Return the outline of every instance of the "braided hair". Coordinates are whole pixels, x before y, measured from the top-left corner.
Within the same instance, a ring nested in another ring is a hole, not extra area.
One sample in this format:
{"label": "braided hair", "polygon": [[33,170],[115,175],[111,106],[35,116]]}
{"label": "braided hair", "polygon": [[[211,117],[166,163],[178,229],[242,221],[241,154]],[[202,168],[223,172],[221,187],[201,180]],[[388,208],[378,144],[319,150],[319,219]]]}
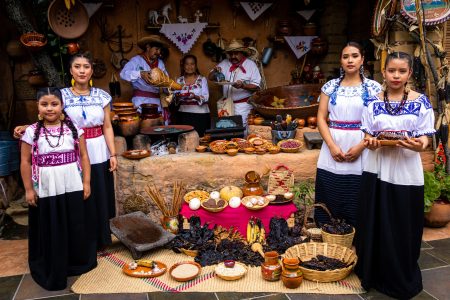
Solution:
{"label": "braided hair", "polygon": [[[359,75],[361,79],[363,90],[362,98],[364,102],[364,105],[367,105],[369,96],[368,89],[367,81],[364,75],[364,69],[362,65],[361,66],[359,71]],[[341,66],[340,71],[340,75],[337,84],[336,84],[334,89],[330,96],[331,101],[329,102],[333,105],[337,104],[336,103],[337,93],[341,83],[345,77],[345,72]],[[341,53],[347,47],[352,47],[357,48],[361,56],[364,57],[364,52],[363,48],[359,43],[354,41],[349,41],[351,42],[346,43],[342,49],[341,48]]]}
{"label": "braided hair", "polygon": [[93,66],[93,60],[92,56],[90,52],[86,51],[87,52],[79,53],[78,53],[70,57],[69,62],[69,68],[70,68],[75,60],[75,59],[80,58],[85,58],[91,66],[92,68]]}
{"label": "braided hair", "polygon": [[390,61],[394,59],[398,59],[405,60],[407,63],[409,68],[412,69],[413,67],[413,61],[412,56],[404,52],[399,51],[397,52],[393,52],[388,55],[385,61],[385,63],[384,67],[386,68],[386,67]]}

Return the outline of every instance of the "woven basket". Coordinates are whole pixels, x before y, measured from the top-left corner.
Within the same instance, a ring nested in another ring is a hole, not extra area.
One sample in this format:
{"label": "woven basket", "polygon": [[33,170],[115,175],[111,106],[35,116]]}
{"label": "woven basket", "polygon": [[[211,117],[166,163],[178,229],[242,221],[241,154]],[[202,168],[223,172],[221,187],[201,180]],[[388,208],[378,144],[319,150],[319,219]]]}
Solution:
{"label": "woven basket", "polygon": [[354,227],[352,233],[346,234],[345,235],[331,234],[323,230],[321,230],[322,240],[327,243],[334,244],[338,244],[348,248],[351,248],[353,240],[355,234],[355,230]]}
{"label": "woven basket", "polygon": [[342,280],[350,274],[357,262],[357,255],[350,249],[337,244],[319,243],[303,243],[287,249],[284,256],[288,258],[298,258],[302,261],[307,261],[318,255],[322,255],[340,260],[349,265],[345,268],[325,271],[319,271],[310,269],[300,266],[299,267],[303,273],[304,278],[311,281],[326,282],[330,282]]}
{"label": "woven basket", "polygon": [[[317,203],[310,206],[307,206],[305,212],[302,230],[302,234],[308,236],[312,240],[316,242],[322,242],[322,236],[320,228],[318,228],[313,217],[313,222],[308,223],[308,218],[309,216],[312,212],[315,207],[320,207],[322,208],[330,214],[326,206],[320,203]],[[318,233],[313,233],[311,229],[312,229]]]}
{"label": "woven basket", "polygon": [[44,47],[47,43],[47,39],[46,39],[45,35],[35,32],[28,32],[30,33],[25,33],[21,35],[20,40],[23,45],[28,49],[35,51],[39,50]]}
{"label": "woven basket", "polygon": [[294,176],[293,171],[289,169],[285,164],[279,164],[270,171],[268,183],[268,194],[277,195],[282,195],[288,192],[290,192],[292,187],[294,183]]}

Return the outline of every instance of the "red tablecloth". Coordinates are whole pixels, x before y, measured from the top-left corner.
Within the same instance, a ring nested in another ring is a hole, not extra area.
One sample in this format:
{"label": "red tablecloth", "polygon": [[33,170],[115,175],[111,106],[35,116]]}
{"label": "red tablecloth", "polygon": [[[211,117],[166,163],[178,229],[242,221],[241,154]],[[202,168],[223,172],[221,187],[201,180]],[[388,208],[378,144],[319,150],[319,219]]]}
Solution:
{"label": "red tablecloth", "polygon": [[270,219],[275,216],[284,218],[285,219],[289,218],[291,214],[297,211],[295,206],[292,202],[281,205],[270,205],[260,210],[250,210],[242,205],[237,208],[232,208],[228,206],[222,211],[217,213],[209,212],[202,208],[195,211],[191,210],[187,203],[183,203],[180,214],[185,218],[189,218],[194,215],[199,216],[202,223],[203,224],[209,221],[211,229],[215,224],[228,228],[232,226],[238,229],[241,234],[246,238],[246,230],[248,222],[251,216],[259,218],[262,222],[266,230],[266,234],[269,233],[269,229]]}

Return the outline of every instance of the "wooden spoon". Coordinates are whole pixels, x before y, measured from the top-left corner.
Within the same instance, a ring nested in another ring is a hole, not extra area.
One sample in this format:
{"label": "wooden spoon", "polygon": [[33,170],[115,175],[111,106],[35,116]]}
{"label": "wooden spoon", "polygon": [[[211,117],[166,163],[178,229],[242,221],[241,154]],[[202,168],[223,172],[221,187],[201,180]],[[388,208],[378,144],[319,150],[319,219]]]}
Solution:
{"label": "wooden spoon", "polygon": [[251,250],[255,252],[258,252],[263,258],[264,256],[264,254],[262,246],[260,243],[253,243],[251,247]]}

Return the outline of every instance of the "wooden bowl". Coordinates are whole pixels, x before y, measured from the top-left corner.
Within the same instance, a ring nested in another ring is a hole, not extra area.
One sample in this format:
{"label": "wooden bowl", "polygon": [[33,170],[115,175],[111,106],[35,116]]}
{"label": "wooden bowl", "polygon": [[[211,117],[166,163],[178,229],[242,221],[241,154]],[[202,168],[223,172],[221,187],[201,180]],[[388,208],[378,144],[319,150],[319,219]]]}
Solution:
{"label": "wooden bowl", "polygon": [[221,207],[205,207],[203,203],[206,201],[201,201],[201,207],[206,210],[210,212],[220,212],[224,210],[228,205],[228,202],[224,200],[225,204]]}
{"label": "wooden bowl", "polygon": [[[173,265],[171,267],[169,270],[169,273],[174,280],[181,282],[185,282],[193,279],[198,276],[201,272],[202,267],[201,266],[201,265],[195,262],[191,261],[186,261],[184,262],[180,262]],[[173,272],[176,268],[182,265],[186,265],[187,264],[193,265],[198,268],[198,270],[195,275],[186,276],[186,277],[174,275]]]}
{"label": "wooden bowl", "polygon": [[255,152],[255,148],[251,147],[246,147],[248,148],[244,148],[244,152],[247,154],[253,154]]}
{"label": "wooden bowl", "polygon": [[[270,201],[264,197],[260,196],[247,196],[242,198],[241,202],[243,206],[250,210],[259,210],[264,208],[269,205]],[[257,204],[250,207],[247,206],[247,203],[251,201],[252,198],[261,199],[265,200],[264,201],[264,205],[259,205]]]}

